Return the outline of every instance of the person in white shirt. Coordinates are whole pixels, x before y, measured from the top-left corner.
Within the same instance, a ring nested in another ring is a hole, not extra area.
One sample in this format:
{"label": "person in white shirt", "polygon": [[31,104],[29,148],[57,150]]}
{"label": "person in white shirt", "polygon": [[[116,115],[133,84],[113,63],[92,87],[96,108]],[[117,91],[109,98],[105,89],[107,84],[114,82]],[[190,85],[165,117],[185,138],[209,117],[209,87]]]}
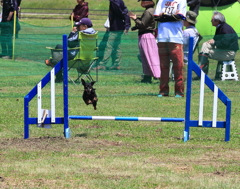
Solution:
{"label": "person in white shirt", "polygon": [[158,25],[158,33],[157,37],[159,53],[161,65],[161,70],[160,87],[160,91],[158,97],[169,96],[169,74],[170,60],[172,60],[174,72],[175,88],[175,97],[184,97],[184,90],[183,67],[183,30],[182,32],[183,24],[183,19],[185,19],[186,11],[186,1],[180,0],[168,1],[170,0],[159,0],[157,4],[156,9],[154,14],[155,20],[159,22]]}

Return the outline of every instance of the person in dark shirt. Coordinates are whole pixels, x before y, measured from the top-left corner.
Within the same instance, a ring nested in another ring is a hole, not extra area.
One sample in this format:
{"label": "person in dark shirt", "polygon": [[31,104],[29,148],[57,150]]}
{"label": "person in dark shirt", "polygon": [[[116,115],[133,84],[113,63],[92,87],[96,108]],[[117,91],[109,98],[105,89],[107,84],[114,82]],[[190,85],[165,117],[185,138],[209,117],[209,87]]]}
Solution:
{"label": "person in dark shirt", "polygon": [[[238,36],[234,30],[231,26],[227,24],[224,16],[222,13],[215,11],[213,15],[211,20],[212,26],[216,26],[216,31],[214,37],[206,42],[203,43],[199,56],[199,66],[207,75],[209,67],[209,63],[208,58],[221,61],[234,59],[236,54],[236,51],[239,50],[238,40]],[[200,79],[199,77],[196,77],[195,80]]]}
{"label": "person in dark shirt", "polygon": [[89,10],[88,6],[88,2],[86,2],[83,0],[77,0],[78,5],[76,5],[74,9],[69,18],[71,21],[71,15],[73,16],[73,20],[74,22],[78,22],[83,18],[88,18]]}
{"label": "person in dark shirt", "polygon": [[[119,70],[122,56],[121,48],[120,46],[122,34],[127,34],[129,29],[131,25],[130,21],[130,17],[128,15],[128,10],[123,1],[121,0],[108,0],[110,1],[109,8],[109,13],[108,18],[109,16],[110,27],[105,36],[104,39],[107,39],[106,48],[104,54],[105,55],[100,55],[99,65],[95,69],[103,70],[107,69],[112,70]],[[106,68],[106,65],[111,57],[112,61],[112,65],[111,66]]]}

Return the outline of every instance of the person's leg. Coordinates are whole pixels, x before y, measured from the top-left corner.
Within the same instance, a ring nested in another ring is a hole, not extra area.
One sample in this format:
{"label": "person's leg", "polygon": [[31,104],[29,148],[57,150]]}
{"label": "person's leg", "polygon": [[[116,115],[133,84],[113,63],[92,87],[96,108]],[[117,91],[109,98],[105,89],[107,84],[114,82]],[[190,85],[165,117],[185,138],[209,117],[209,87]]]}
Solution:
{"label": "person's leg", "polygon": [[231,60],[233,60],[235,58],[236,52],[234,51],[228,50],[214,49],[213,52],[209,53],[209,58],[212,59],[220,61]]}
{"label": "person's leg", "polygon": [[105,52],[106,49],[109,36],[109,32],[107,31],[106,31],[98,47],[98,59],[99,57],[98,62],[101,62],[103,60]]}
{"label": "person's leg", "polygon": [[156,78],[160,78],[161,73],[160,66],[160,61],[158,51],[158,47],[156,43],[155,37],[150,33],[146,33],[148,34],[144,34],[139,37],[139,48],[142,61],[143,71],[143,72],[145,75],[149,75]]}
{"label": "person's leg", "polygon": [[123,32],[121,31],[117,31],[115,32],[111,32],[111,38],[110,42],[112,43],[111,45],[113,49],[111,56],[112,60],[112,66],[108,68],[111,69],[120,69],[120,65],[122,57],[121,43],[121,39]]}
{"label": "person's leg", "polygon": [[7,46],[8,42],[9,38],[10,38],[8,32],[9,32],[8,28],[7,28],[5,23],[2,23],[1,34],[1,43],[2,53],[2,57],[4,56],[8,56],[8,44]]}
{"label": "person's leg", "polygon": [[143,83],[152,83],[152,74],[147,63],[147,59],[144,52],[144,40],[143,35],[141,36],[139,36],[139,40],[138,44],[139,48],[139,53],[141,54],[139,54],[142,65],[143,72],[144,76],[143,74],[143,79],[140,81]]}
{"label": "person's leg", "polygon": [[13,39],[12,41],[13,35],[11,34],[8,35],[9,39],[8,37],[7,48],[8,50],[7,55],[7,56],[12,57],[13,49]]}
{"label": "person's leg", "polygon": [[208,61],[209,55],[210,57],[212,53],[213,55],[214,51],[212,45],[207,42],[204,42],[202,46],[201,50],[199,54],[199,66],[204,72],[204,73],[208,74],[209,64],[209,59]]}
{"label": "person's leg", "polygon": [[169,80],[169,73],[170,59],[168,47],[168,43],[164,42],[158,42],[158,50],[161,64],[160,65],[161,70],[160,85],[160,90],[159,94],[163,96],[168,96],[169,94],[169,84],[168,86]]}
{"label": "person's leg", "polygon": [[[168,43],[168,45],[171,61],[172,59],[174,73],[175,89],[175,95],[185,96],[184,95],[184,86],[183,69],[183,64],[184,66],[183,57],[183,46],[182,44],[172,43]],[[167,74],[169,73],[168,71]]]}
{"label": "person's leg", "polygon": [[113,51],[113,47],[112,40],[113,42],[112,36],[112,32],[106,32],[101,42],[100,47],[101,48],[99,53],[100,57],[100,60],[98,60],[98,66],[95,68],[94,69],[104,70],[107,68],[105,67],[109,60]]}
{"label": "person's leg", "polygon": [[7,57],[11,57],[10,58],[12,57],[13,47],[13,21],[9,21],[11,22],[8,22],[6,29],[8,30],[6,30],[7,34],[6,44],[7,46]]}

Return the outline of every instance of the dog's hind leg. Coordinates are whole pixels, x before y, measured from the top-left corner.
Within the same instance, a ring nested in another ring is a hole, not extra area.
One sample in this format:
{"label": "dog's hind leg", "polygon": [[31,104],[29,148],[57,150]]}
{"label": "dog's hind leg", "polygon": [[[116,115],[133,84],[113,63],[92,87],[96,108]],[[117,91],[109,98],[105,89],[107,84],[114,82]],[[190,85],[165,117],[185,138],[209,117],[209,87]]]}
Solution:
{"label": "dog's hind leg", "polygon": [[96,109],[97,103],[98,102],[94,101],[92,103],[95,111],[97,108]]}

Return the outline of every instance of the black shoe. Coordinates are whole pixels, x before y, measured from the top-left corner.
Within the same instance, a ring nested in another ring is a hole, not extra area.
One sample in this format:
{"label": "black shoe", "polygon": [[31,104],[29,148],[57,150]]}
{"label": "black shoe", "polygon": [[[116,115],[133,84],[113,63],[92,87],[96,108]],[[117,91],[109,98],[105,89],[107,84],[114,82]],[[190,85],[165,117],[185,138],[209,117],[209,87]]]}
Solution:
{"label": "black shoe", "polygon": [[108,67],[107,70],[120,70],[120,66],[110,66],[112,67]]}
{"label": "black shoe", "polygon": [[149,80],[145,80],[143,79],[142,78],[141,83],[151,83],[153,82]]}
{"label": "black shoe", "polygon": [[148,75],[143,75],[143,80],[142,78],[141,83],[152,83],[152,77]]}
{"label": "black shoe", "polygon": [[200,80],[200,78],[201,77],[197,76],[193,78],[191,79],[193,80]]}

